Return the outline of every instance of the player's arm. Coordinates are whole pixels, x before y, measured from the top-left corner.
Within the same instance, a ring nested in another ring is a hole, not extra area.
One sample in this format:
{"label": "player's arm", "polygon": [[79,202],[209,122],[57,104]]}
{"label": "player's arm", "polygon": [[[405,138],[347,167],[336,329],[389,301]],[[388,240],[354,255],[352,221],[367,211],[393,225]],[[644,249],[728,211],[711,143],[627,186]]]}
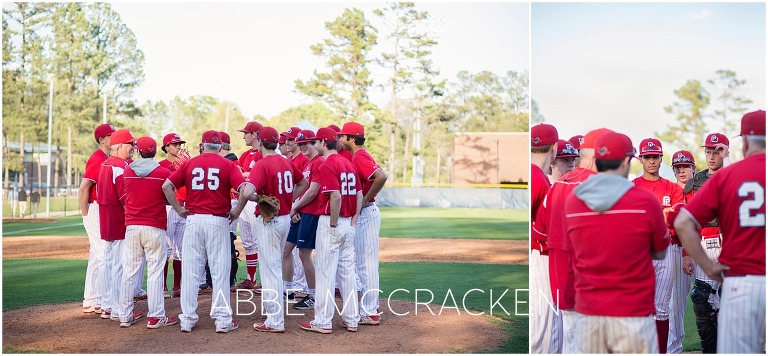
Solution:
{"label": "player's arm", "polygon": [[308,204],[313,200],[314,200],[317,195],[319,191],[320,183],[318,182],[312,182],[309,186],[304,195],[297,201],[293,203],[290,214],[288,215],[292,216],[300,209]]}
{"label": "player's arm", "polygon": [[[307,191],[309,187],[309,183],[306,179],[302,179],[301,181],[297,183],[294,189],[293,195],[292,197],[292,201],[295,201],[302,194]],[[315,192],[315,196],[316,194],[318,192]]]}
{"label": "player's arm", "polygon": [[697,229],[697,222],[687,210],[683,208],[675,220],[674,225],[676,232],[687,253],[704,272],[711,278],[722,284],[722,278],[721,273],[729,269],[727,266],[720,264],[709,259],[701,245],[701,237]]}
{"label": "player's arm", "polygon": [[89,194],[90,190],[94,183],[94,182],[88,179],[83,179],[79,188],[79,194],[78,198],[82,216],[88,216],[88,208]]}
{"label": "player's arm", "polygon": [[653,229],[651,230],[652,238],[652,244],[651,255],[654,260],[661,260],[665,258],[671,237],[667,226],[665,222],[665,216],[663,215],[661,207],[649,193],[647,203],[650,208],[648,209],[650,222],[649,226]]}
{"label": "player's arm", "polygon": [[362,201],[362,206],[366,206],[370,200],[378,194],[384,186],[388,178],[386,174],[379,168],[374,172],[373,177],[373,183],[369,191],[367,192]]}
{"label": "player's arm", "polygon": [[250,196],[255,196],[255,187],[250,183],[247,182],[240,185],[237,191],[238,195],[237,205],[234,210],[230,212],[230,222],[238,218],[248,201]]}
{"label": "player's arm", "polygon": [[352,218],[351,220],[351,224],[354,228],[355,225],[356,227],[357,219],[362,208],[362,203],[363,197],[362,193],[360,189],[358,189],[356,195],[356,208],[355,213]]}
{"label": "player's arm", "polygon": [[331,227],[337,226],[340,213],[341,203],[341,193],[335,190],[330,192],[330,223]]}
{"label": "player's arm", "polygon": [[175,187],[168,178],[162,185],[163,191],[167,201],[171,206],[182,218],[186,218],[188,211],[181,206],[178,201],[176,197],[175,191]]}

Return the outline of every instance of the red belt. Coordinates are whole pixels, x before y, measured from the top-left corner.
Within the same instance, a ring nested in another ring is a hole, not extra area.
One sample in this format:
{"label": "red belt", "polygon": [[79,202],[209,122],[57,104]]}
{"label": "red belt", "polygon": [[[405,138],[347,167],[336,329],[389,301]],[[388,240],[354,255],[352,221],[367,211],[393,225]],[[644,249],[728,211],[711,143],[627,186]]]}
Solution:
{"label": "red belt", "polygon": [[730,270],[726,270],[724,273],[725,277],[742,277],[747,275],[748,274],[740,273],[736,273]]}

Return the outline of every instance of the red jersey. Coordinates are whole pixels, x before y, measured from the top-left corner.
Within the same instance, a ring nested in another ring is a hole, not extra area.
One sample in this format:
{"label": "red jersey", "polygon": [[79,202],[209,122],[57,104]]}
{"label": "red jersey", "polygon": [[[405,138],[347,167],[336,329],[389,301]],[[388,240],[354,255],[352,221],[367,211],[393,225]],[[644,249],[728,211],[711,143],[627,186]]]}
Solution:
{"label": "red jersey", "polygon": [[91,181],[94,183],[91,187],[89,191],[89,197],[88,202],[91,203],[95,202],[97,198],[97,190],[96,185],[99,172],[101,164],[105,161],[108,157],[106,153],[100,149],[96,149],[87,161],[84,173],[83,178]]}
{"label": "red jersey", "polygon": [[292,206],[294,187],[304,179],[301,171],[297,168],[286,158],[279,155],[270,155],[259,160],[250,172],[248,180],[255,186],[257,195],[267,195],[276,197],[280,202],[280,208],[277,216],[289,215]]}
{"label": "red jersey", "polygon": [[158,162],[160,166],[167,169],[171,172],[173,172],[177,169],[176,168],[171,161],[170,162],[167,158]]}
{"label": "red jersey", "polygon": [[350,151],[346,149],[340,149],[337,151],[340,156],[345,158],[351,162],[353,157]]}
{"label": "red jersey", "polygon": [[291,161],[293,165],[297,167],[300,171],[304,171],[305,166],[309,163],[309,159],[303,154],[300,151],[295,157],[291,158]]}
{"label": "red jersey", "polygon": [[233,162],[222,157],[216,153],[204,153],[185,162],[167,179],[177,188],[186,187],[187,193],[185,208],[192,214],[207,214],[226,217],[231,209],[230,189],[238,190],[245,181],[239,167]]}
{"label": "red jersey", "polygon": [[[125,170],[123,178],[125,193],[123,200],[125,207],[125,222],[126,226],[133,225],[141,225],[154,227],[165,230],[167,226],[167,215],[165,209],[166,199],[163,191],[162,186],[165,181],[171,174],[169,170],[161,166],[150,159],[145,160],[138,160],[133,164],[128,166]],[[142,162],[149,162],[154,164],[152,165]],[[145,172],[151,169],[153,169],[149,172]],[[138,174],[133,168],[139,172]]]}
{"label": "red jersey", "polygon": [[262,159],[262,155],[259,150],[251,149],[241,154],[238,161],[239,166],[242,172],[250,172],[253,167],[254,167],[255,163]]}
{"label": "red jersey", "polygon": [[348,161],[337,154],[331,154],[326,158],[325,162],[320,168],[320,200],[318,209],[316,215],[330,215],[330,193],[334,191],[340,192],[341,198],[340,217],[351,217],[355,215],[356,211],[357,198],[356,194],[362,187],[357,177],[357,172],[351,162]]}
{"label": "red jersey", "polygon": [[[353,156],[352,161],[353,165],[356,169],[360,181],[362,185],[362,192],[364,197],[371,188],[373,184],[373,176],[376,170],[380,169],[370,154],[364,149],[359,149]],[[375,201],[375,196],[370,199],[370,203]]]}
{"label": "red jersey", "polygon": [[[676,204],[685,202],[685,195],[683,189],[675,183],[663,178],[653,181],[640,176],[636,178],[632,181],[635,186],[648,191],[652,193],[657,200],[663,210],[671,208]],[[680,245],[679,238],[674,234],[674,230],[670,228],[670,232],[672,235],[672,239],[675,244]],[[666,222],[667,226],[671,226],[674,222]]]}
{"label": "red jersey", "polygon": [[[186,199],[186,187],[182,187],[175,190],[175,194],[179,203],[179,204],[183,205]],[[166,158],[166,159],[163,160],[159,162],[160,166],[167,169],[171,172],[173,172],[177,170],[173,163]]]}
{"label": "red jersey", "polygon": [[541,205],[543,204],[550,186],[549,181],[540,167],[532,164],[531,167],[531,181],[530,185],[531,189],[531,250],[538,250],[543,253],[547,251],[546,243],[542,241],[541,234],[537,230],[535,224],[537,214]]}
{"label": "red jersey", "polygon": [[743,160],[721,169],[704,184],[690,203],[682,209],[688,212],[697,223],[699,228],[718,217],[720,230],[722,234],[722,250],[717,261],[731,268],[725,272],[725,276],[765,275],[766,256],[765,251],[766,234],[765,225],[766,220],[765,197],[765,170],[766,164],[765,153],[748,156]]}
{"label": "red jersey", "polygon": [[568,197],[574,189],[590,177],[598,173],[579,167],[578,167],[563,176],[551,186],[545,201],[537,215],[537,219],[535,223],[536,229],[545,235],[548,249],[559,249],[565,251],[573,251],[570,241],[567,237],[565,221],[565,214],[563,208]]}
{"label": "red jersey", "polygon": [[102,239],[107,241],[122,240],[125,238],[125,221],[124,208],[121,200],[124,194],[123,174],[127,164],[124,159],[114,156],[110,156],[101,164],[98,175],[97,182],[97,201],[99,205],[100,235]]}
{"label": "red jersey", "polygon": [[575,309],[580,313],[590,315],[619,316],[646,316],[654,314],[655,274],[650,251],[664,251],[669,244],[668,233],[660,207],[653,196],[646,191],[632,186],[609,210],[600,212],[592,211],[576,193],[566,198],[564,209],[568,234],[572,243],[574,257],[575,291]]}
{"label": "red jersey", "polygon": [[[310,184],[314,182],[320,184],[320,168],[323,164],[325,162],[325,158],[317,154],[312,160],[307,162],[303,171],[303,176],[308,182]],[[313,200],[299,210],[303,213],[316,214],[320,206],[320,195],[323,195],[318,192],[318,194]]]}

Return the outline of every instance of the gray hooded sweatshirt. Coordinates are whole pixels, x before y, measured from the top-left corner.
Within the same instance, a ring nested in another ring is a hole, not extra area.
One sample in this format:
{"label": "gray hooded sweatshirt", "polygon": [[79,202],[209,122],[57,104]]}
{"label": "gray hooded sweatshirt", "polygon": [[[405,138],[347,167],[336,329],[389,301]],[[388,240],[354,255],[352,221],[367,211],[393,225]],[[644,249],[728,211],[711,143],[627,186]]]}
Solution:
{"label": "gray hooded sweatshirt", "polygon": [[145,177],[147,176],[158,167],[161,166],[157,162],[150,158],[138,158],[128,166],[140,177]]}
{"label": "gray hooded sweatshirt", "polygon": [[574,194],[588,206],[591,210],[601,213],[611,209],[634,185],[624,177],[611,174],[600,173],[592,176],[574,189]]}

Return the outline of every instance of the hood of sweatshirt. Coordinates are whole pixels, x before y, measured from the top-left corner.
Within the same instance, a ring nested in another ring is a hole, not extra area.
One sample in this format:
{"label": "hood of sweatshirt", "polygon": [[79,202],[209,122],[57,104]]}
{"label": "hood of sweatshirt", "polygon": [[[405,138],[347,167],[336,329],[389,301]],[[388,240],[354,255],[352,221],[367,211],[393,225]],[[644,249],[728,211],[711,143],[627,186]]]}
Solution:
{"label": "hood of sweatshirt", "polygon": [[588,206],[592,210],[598,212],[604,212],[610,209],[627,193],[634,185],[624,177],[611,174],[600,173],[591,177],[574,189],[574,194]]}
{"label": "hood of sweatshirt", "polygon": [[140,177],[145,177],[149,175],[155,169],[161,165],[152,159],[148,158],[138,158],[128,166]]}

